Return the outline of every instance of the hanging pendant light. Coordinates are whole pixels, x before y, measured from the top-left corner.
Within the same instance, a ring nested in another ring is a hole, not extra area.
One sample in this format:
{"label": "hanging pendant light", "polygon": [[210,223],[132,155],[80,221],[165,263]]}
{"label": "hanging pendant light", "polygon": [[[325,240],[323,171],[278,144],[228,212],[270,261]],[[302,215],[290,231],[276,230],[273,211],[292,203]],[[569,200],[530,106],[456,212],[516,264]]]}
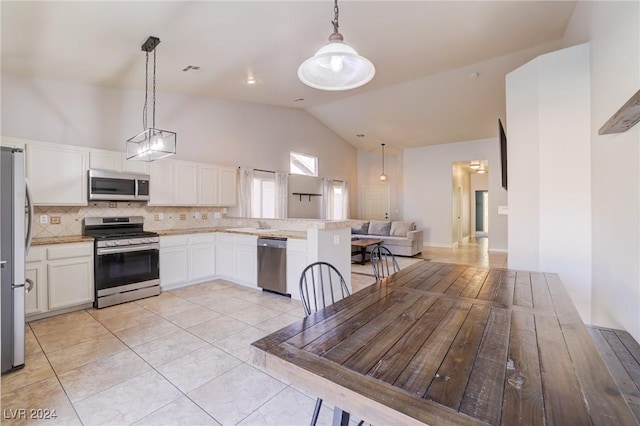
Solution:
{"label": "hanging pendant light", "polygon": [[382,148],[382,173],[380,176],[380,181],[386,181],[387,179],[387,177],[384,170],[384,158],[385,144],[383,143],[381,144]]}
{"label": "hanging pendant light", "polygon": [[[153,161],[176,153],[176,144],[177,134],[174,132],[158,129],[155,126],[156,74],[156,55],[155,48],[160,42],[159,38],[150,36],[142,46],[141,50],[146,52],[145,87],[145,100],[143,110],[143,132],[127,140],[126,145],[126,157],[128,160]],[[147,127],[147,119],[149,87],[149,52],[153,52],[152,108],[152,114],[151,127]]]}
{"label": "hanging pendant light", "polygon": [[338,31],[339,25],[338,21],[339,13],[337,0],[334,0],[334,6],[335,18],[332,22],[335,31],[330,35],[328,44],[317,51],[315,55],[302,63],[298,69],[298,76],[301,81],[310,87],[322,90],[335,91],[354,89],[368,83],[375,76],[375,67],[372,62],[361,56],[351,47],[344,43],[343,37]]}

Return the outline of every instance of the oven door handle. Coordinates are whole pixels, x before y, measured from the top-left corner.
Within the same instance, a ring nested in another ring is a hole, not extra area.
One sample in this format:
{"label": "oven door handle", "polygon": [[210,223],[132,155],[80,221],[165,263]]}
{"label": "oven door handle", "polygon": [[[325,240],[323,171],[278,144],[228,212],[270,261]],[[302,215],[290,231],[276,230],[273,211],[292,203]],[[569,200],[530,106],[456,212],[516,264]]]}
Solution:
{"label": "oven door handle", "polygon": [[142,251],[155,250],[159,250],[159,244],[146,244],[144,245],[139,245],[124,247],[102,248],[97,248],[97,255],[104,255],[120,253],[124,253]]}

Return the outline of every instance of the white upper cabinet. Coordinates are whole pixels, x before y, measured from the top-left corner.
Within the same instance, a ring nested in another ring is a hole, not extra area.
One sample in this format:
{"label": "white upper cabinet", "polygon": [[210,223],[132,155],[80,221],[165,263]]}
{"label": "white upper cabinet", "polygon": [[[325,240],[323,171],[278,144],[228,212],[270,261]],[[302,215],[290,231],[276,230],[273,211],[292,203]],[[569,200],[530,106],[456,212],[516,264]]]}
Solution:
{"label": "white upper cabinet", "polygon": [[149,205],[173,206],[231,206],[236,204],[236,168],[223,167],[202,163],[177,160],[164,159],[151,163],[151,192]]}
{"label": "white upper cabinet", "polygon": [[199,204],[202,205],[214,206],[218,204],[218,192],[219,172],[219,168],[214,166],[202,164],[198,166],[199,181],[198,179],[198,196]]}
{"label": "white upper cabinet", "polygon": [[26,149],[27,176],[35,205],[49,205],[60,206],[87,205],[87,188],[88,152],[83,149],[66,145],[37,143],[28,142]]}
{"label": "white upper cabinet", "polygon": [[175,205],[188,206],[198,205],[198,167],[196,163],[183,161],[174,161],[174,195],[173,199]]}
{"label": "white upper cabinet", "polygon": [[135,173],[144,174],[149,174],[149,163],[143,161],[127,160],[124,153],[112,151],[92,150],[89,154],[89,169],[97,169]]}
{"label": "white upper cabinet", "polygon": [[236,196],[237,190],[236,186],[237,178],[237,168],[219,168],[219,190],[218,205],[231,206],[236,204]]}
{"label": "white upper cabinet", "polygon": [[150,196],[149,205],[169,206],[174,204],[174,163],[172,160],[164,159],[162,160],[152,162],[150,168]]}

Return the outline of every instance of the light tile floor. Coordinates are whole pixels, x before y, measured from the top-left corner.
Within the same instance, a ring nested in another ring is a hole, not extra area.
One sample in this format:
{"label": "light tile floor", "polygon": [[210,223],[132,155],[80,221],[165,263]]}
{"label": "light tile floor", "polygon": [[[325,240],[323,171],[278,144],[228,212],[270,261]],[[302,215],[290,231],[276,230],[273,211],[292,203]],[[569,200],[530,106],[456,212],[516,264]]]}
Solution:
{"label": "light tile floor", "polygon": [[[308,425],[315,402],[314,396],[305,393],[247,363],[250,343],[303,317],[303,310],[300,302],[250,289],[221,280],[216,280],[163,293],[159,296],[99,310],[83,310],[29,323],[26,332],[26,368],[1,376],[3,424],[31,424],[44,422],[28,418],[31,409],[55,410],[56,417],[46,424],[124,425]],[[506,267],[506,253],[488,253],[486,238],[453,249],[425,248],[421,256],[435,261],[470,264],[478,266]],[[372,276],[352,273],[354,292],[374,282]],[[325,402],[318,424],[331,424],[333,408]],[[28,417],[11,419],[11,413],[20,413],[23,408]]]}

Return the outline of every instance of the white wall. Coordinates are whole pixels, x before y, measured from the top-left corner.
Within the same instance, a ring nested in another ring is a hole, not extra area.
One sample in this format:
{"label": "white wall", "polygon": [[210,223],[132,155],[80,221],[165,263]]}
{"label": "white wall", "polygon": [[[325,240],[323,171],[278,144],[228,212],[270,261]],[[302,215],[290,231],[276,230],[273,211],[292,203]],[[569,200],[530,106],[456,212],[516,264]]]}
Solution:
{"label": "white wall", "polygon": [[612,135],[598,135],[597,131],[640,87],[640,2],[601,2],[589,3],[590,10],[591,78],[591,144],[592,172],[593,304],[592,318],[595,324],[626,329],[640,342],[640,125],[635,126],[626,132]]}
{"label": "white wall", "polygon": [[[356,175],[357,156],[356,149],[304,110],[201,97],[158,93],[156,126],[177,132],[178,159],[202,161],[221,165],[246,166],[270,170],[288,171],[290,150],[319,157],[319,176],[349,181],[352,186],[357,186]],[[58,143],[112,150],[124,151],[125,140],[142,131],[142,111],[144,92],[140,90],[124,90],[74,83],[22,78],[2,74],[1,83],[2,135]],[[351,208],[356,211],[356,197],[352,197]]]}
{"label": "white wall", "polygon": [[497,214],[498,205],[506,205],[507,193],[501,188],[500,157],[499,139],[493,138],[407,149],[403,151],[405,218],[415,220],[418,228],[424,230],[424,243],[428,246],[452,247],[452,166],[454,162],[488,159],[489,199],[489,222],[491,226],[489,241],[489,251],[507,251],[507,216]]}
{"label": "white wall", "polygon": [[590,100],[589,48],[586,43],[574,47],[543,55],[506,76],[507,102],[509,180],[509,268],[558,273],[584,321],[591,322],[591,155],[589,144]]}
{"label": "white wall", "polygon": [[389,187],[390,193],[390,220],[415,220],[411,217],[405,217],[403,209],[403,179],[402,154],[390,149],[385,148],[385,173],[388,179],[384,183],[379,180],[382,170],[381,147],[374,151],[370,151],[358,149],[357,154],[358,173],[357,177],[358,185],[357,189],[358,205],[358,211],[352,211],[351,218],[362,218],[364,213],[363,190],[364,186],[385,186]]}

